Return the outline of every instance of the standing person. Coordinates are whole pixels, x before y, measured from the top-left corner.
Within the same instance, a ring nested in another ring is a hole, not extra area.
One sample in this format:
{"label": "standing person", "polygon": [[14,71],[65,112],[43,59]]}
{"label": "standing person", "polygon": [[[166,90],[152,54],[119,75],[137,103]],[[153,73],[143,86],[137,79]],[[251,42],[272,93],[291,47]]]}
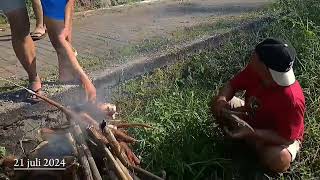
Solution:
{"label": "standing person", "polygon": [[[14,51],[20,62],[26,71],[28,75],[29,81],[29,88],[37,93],[41,93],[41,82],[40,78],[37,73],[36,62],[36,55],[34,43],[30,35],[30,26],[28,14],[24,0],[0,0],[0,10],[2,10],[8,18],[11,30],[12,38],[12,43]],[[89,78],[82,69],[77,60],[75,56],[69,43],[65,40],[68,35],[69,30],[65,27],[63,23],[55,23],[48,20],[47,23],[50,31],[49,35],[52,42],[57,52],[59,59],[59,79],[63,81],[70,80],[73,78],[76,78],[80,80],[84,88],[88,101],[93,102],[96,100],[96,90]],[[65,11],[67,11],[66,17],[70,17],[71,11],[69,11],[73,8],[69,8]],[[29,96],[28,99],[33,100],[37,100],[36,96]],[[70,7],[69,1],[67,7]],[[69,25],[65,26],[69,28]]]}
{"label": "standing person", "polygon": [[[301,147],[304,131],[305,98],[301,87],[299,83],[296,79],[292,68],[296,56],[294,48],[277,39],[269,38],[258,44],[252,54],[249,64],[240,72],[231,79],[220,91],[213,101],[212,111],[220,125],[226,124],[227,120],[222,117],[223,109],[232,109],[235,111],[246,111],[248,116],[241,117],[252,126],[254,131],[247,128],[240,128],[230,131],[227,129],[226,133],[231,137],[237,139],[243,139],[255,148],[263,165],[270,170],[276,172],[283,172],[287,170],[295,159]],[[245,101],[235,97],[235,92],[246,90],[245,97]]]}
{"label": "standing person", "polygon": [[34,30],[30,34],[32,38],[34,41],[42,39],[46,37],[47,33],[46,34],[46,29],[44,23],[43,15],[43,11],[42,7],[41,2],[40,0],[31,0],[33,9],[36,19],[36,26]]}
{"label": "standing person", "polygon": [[75,0],[41,0],[42,5],[44,14],[44,20],[50,40],[57,53],[59,65],[59,80],[64,83],[75,81],[73,80],[79,81],[83,84],[85,89],[89,96],[88,99],[95,99],[96,90],[88,77],[83,70],[79,64],[70,42],[71,38],[71,25]]}

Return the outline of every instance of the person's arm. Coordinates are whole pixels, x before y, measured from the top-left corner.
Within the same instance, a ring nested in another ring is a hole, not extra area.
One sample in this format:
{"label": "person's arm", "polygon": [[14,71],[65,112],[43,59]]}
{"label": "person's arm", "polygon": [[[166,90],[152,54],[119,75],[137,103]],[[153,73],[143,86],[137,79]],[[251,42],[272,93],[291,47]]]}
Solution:
{"label": "person's arm", "polygon": [[286,139],[280,136],[275,132],[271,130],[261,129],[256,129],[253,135],[253,139],[254,138],[263,142],[266,144],[279,145],[288,145],[292,143],[292,141]]}
{"label": "person's arm", "polygon": [[230,84],[231,83],[227,83],[219,92],[217,96],[213,98],[212,103],[212,105],[211,110],[214,115],[218,117],[220,116],[221,111],[223,108],[227,108],[229,106],[228,101],[232,100],[231,99],[234,95],[234,90]]}
{"label": "person's arm", "polygon": [[68,1],[65,8],[65,28],[70,29],[71,31],[72,22],[74,7],[75,0],[68,0]]}
{"label": "person's arm", "polygon": [[211,111],[217,118],[221,116],[221,110],[224,108],[230,108],[228,101],[230,101],[238,90],[244,90],[250,83],[250,81],[248,77],[252,73],[249,66],[247,66],[241,71],[237,74],[227,83],[226,83],[224,87],[220,89],[218,95],[213,98],[211,104]]}
{"label": "person's arm", "polygon": [[277,145],[288,145],[292,143],[292,141],[286,139],[280,136],[275,132],[271,130],[263,129],[254,129],[254,132],[253,132],[247,128],[243,128],[233,131],[231,131],[227,130],[227,134],[228,133],[230,137],[237,139],[247,139],[253,141],[263,142],[264,144]]}

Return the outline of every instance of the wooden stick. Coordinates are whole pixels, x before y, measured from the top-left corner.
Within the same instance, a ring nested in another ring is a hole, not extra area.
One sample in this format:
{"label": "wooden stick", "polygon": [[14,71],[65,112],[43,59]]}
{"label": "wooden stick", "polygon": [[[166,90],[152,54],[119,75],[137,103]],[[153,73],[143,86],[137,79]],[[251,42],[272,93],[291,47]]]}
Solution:
{"label": "wooden stick", "polygon": [[120,142],[120,145],[125,151],[129,160],[130,161],[134,163],[132,164],[139,165],[140,163],[140,161],[137,157],[132,151],[129,147],[125,142]]}
{"label": "wooden stick", "polygon": [[159,180],[163,180],[165,179],[161,178],[160,177],[153,174],[139,167],[135,166],[131,166],[130,168],[134,171],[140,172],[140,173],[148,176],[153,179]]}
{"label": "wooden stick", "polygon": [[106,137],[100,132],[95,128],[93,126],[89,126],[91,127],[87,128],[87,131],[90,136],[96,140],[101,141],[103,144],[108,145],[109,143]]}
{"label": "wooden stick", "polygon": [[118,175],[122,180],[128,180],[126,175],[124,173],[122,169],[119,164],[118,164],[116,160],[113,156],[109,149],[104,145],[104,150],[106,154],[108,161],[109,159],[110,164],[112,164]]}
{"label": "wooden stick", "polygon": [[75,125],[74,128],[75,134],[79,143],[82,147],[88,159],[90,167],[91,168],[94,179],[95,180],[102,180],[102,178],[99,172],[95,162],[92,156],[91,152],[88,147],[83,137],[83,134],[81,129],[79,125]]}
{"label": "wooden stick", "polygon": [[83,168],[84,179],[87,180],[93,180],[93,177],[91,172],[89,163],[87,158],[84,152],[84,151],[81,146],[77,146],[77,150],[79,154],[80,160],[80,162]]}
{"label": "wooden stick", "polygon": [[116,159],[117,163],[119,164],[122,170],[126,176],[128,180],[133,180],[133,179],[130,174],[128,170],[121,162],[117,157]]}
{"label": "wooden stick", "polygon": [[116,174],[111,168],[115,169],[114,164],[109,163],[108,158],[104,157],[103,160],[104,164],[106,168],[107,174],[111,180],[117,180],[119,179]]}
{"label": "wooden stick", "polygon": [[76,147],[76,143],[71,133],[70,132],[65,135],[71,145],[73,149],[71,150],[73,150],[73,154],[77,157],[78,157],[78,152]]}
{"label": "wooden stick", "polygon": [[128,135],[127,135],[121,131],[113,128],[110,128],[112,132],[116,138],[116,139],[121,140],[128,143],[133,143],[137,141],[137,140],[133,138]]}
{"label": "wooden stick", "polygon": [[152,126],[146,124],[140,123],[121,123],[114,125],[118,127],[116,128],[128,128],[132,127],[133,128],[137,127],[148,128],[152,128]]}
{"label": "wooden stick", "polygon": [[116,154],[116,155],[123,164],[124,165],[128,168],[132,170],[134,170],[144,174],[152,178],[159,180],[163,180],[163,179],[143,169],[136,166],[132,165],[126,160],[125,159],[121,152],[120,146],[118,142],[116,140],[113,134],[109,128],[107,127],[105,127],[103,132],[105,133],[106,137],[110,143],[110,146],[112,149]]}
{"label": "wooden stick", "polygon": [[99,134],[100,132],[96,130],[92,125],[91,127],[87,128],[87,130],[90,136],[102,146],[104,151],[107,158],[110,162],[110,165],[111,163],[113,167],[117,172],[118,176],[122,179],[123,179],[127,180],[126,176],[121,168],[114,158],[112,154],[106,146],[105,147],[107,141],[107,144],[109,144],[108,140],[101,134]]}

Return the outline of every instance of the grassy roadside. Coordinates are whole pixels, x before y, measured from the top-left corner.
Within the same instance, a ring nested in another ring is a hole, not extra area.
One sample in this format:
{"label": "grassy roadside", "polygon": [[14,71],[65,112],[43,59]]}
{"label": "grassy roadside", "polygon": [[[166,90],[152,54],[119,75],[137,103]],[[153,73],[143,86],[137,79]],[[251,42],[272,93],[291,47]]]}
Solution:
{"label": "grassy roadside", "polygon": [[[204,39],[210,36],[217,35],[225,32],[235,27],[240,25],[262,17],[265,15],[263,12],[251,12],[247,13],[244,13],[238,16],[232,16],[210,17],[204,20],[202,20],[203,22],[196,25],[190,27],[180,28],[175,31],[169,33],[165,36],[157,36],[145,39],[139,42],[112,49],[105,57],[101,58],[90,55],[80,57],[79,61],[84,68],[88,71],[95,71],[107,68],[110,64],[119,63],[121,64],[129,61],[139,56],[148,56],[157,53],[166,52],[166,53],[175,51],[182,45],[190,43],[195,40],[200,39]],[[106,61],[106,59],[113,62]]]}
{"label": "grassy roadside", "polygon": [[[134,131],[136,137],[143,140],[137,146],[138,152],[143,158],[144,166],[155,172],[166,171],[170,179],[286,179],[318,179],[320,172],[319,143],[320,145],[319,104],[320,82],[319,77],[320,65],[320,17],[317,12],[320,2],[313,0],[298,1],[290,0],[285,1],[279,0],[271,11],[276,14],[280,14],[276,21],[269,25],[266,30],[236,34],[232,37],[221,47],[215,51],[201,53],[187,58],[182,62],[164,69],[158,69],[153,73],[136,80],[130,81],[119,88],[119,95],[114,98],[121,110],[121,116],[125,119],[136,122],[147,122],[153,124],[156,128],[151,131]],[[249,150],[242,147],[238,143],[223,139],[219,130],[213,122],[208,112],[210,99],[217,91],[219,87],[244,66],[248,59],[248,55],[256,43],[269,36],[283,38],[289,40],[296,48],[299,58],[295,65],[295,73],[303,88],[307,102],[307,112],[305,118],[305,139],[302,150],[297,159],[293,164],[289,172],[279,175],[268,175],[257,163],[256,159]]]}

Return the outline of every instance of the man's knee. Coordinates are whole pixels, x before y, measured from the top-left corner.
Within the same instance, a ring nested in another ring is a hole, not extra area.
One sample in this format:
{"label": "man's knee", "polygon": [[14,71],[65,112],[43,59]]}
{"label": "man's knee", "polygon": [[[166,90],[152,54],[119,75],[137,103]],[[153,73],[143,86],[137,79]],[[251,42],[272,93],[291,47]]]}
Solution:
{"label": "man's knee", "polygon": [[279,146],[280,147],[270,147],[266,149],[262,150],[265,151],[261,153],[262,157],[261,157],[263,162],[262,162],[266,167],[267,168],[272,171],[275,172],[279,173],[284,172],[289,169],[291,161],[291,155],[287,149]]}
{"label": "man's knee", "polygon": [[22,40],[28,36],[30,32],[30,24],[29,19],[26,8],[20,8],[6,13],[6,15],[8,18],[11,29],[12,37],[14,39],[18,39]]}

